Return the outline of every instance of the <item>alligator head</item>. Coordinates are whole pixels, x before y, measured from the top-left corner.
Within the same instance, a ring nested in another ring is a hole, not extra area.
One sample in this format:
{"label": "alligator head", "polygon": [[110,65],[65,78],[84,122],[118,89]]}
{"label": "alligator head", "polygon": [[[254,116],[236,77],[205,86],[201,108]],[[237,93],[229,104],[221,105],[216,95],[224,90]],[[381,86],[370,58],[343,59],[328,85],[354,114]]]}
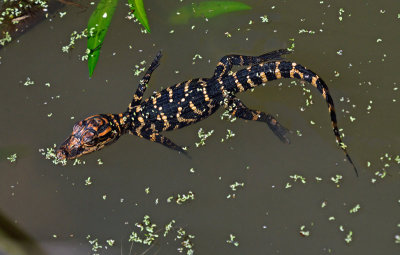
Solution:
{"label": "alligator head", "polygon": [[97,115],[91,116],[75,124],[71,135],[62,143],[56,153],[59,160],[68,159],[74,159],[83,155],[102,149],[106,145],[108,145],[114,142],[120,137],[121,133],[120,126],[115,121],[115,116],[111,114],[101,114]]}

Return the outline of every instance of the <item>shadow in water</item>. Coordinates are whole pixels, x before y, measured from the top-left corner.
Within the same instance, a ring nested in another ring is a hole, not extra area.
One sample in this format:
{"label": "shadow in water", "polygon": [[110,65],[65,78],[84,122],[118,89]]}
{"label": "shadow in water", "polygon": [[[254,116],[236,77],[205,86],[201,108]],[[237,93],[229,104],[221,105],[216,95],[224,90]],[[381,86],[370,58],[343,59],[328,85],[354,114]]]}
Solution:
{"label": "shadow in water", "polygon": [[44,255],[46,254],[39,246],[35,240],[34,240],[26,233],[12,222],[0,211],[0,254],[11,255]]}

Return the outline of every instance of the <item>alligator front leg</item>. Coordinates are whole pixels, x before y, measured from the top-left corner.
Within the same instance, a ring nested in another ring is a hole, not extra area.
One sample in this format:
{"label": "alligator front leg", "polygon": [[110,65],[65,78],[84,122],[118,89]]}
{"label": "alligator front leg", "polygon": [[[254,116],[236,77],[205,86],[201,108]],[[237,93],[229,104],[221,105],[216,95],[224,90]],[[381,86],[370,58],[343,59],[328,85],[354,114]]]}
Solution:
{"label": "alligator front leg", "polygon": [[181,147],[177,145],[168,138],[160,134],[161,133],[154,132],[150,130],[146,130],[142,132],[140,137],[144,138],[153,142],[159,143],[169,148],[177,151],[180,152],[186,156],[189,157],[188,153]]}
{"label": "alligator front leg", "polygon": [[140,104],[144,93],[150,80],[152,73],[159,65],[159,62],[162,56],[161,51],[159,51],[154,59],[152,63],[141,80],[140,81],[137,89],[133,97],[133,101],[129,104],[128,109],[130,112],[133,108],[133,107]]}
{"label": "alligator front leg", "polygon": [[265,122],[276,136],[284,143],[288,144],[291,142],[287,136],[289,130],[281,125],[275,118],[275,117],[270,114],[265,113],[260,111],[247,108],[241,100],[233,96],[229,96],[225,102],[224,106],[233,116],[247,120],[253,120],[258,121]]}

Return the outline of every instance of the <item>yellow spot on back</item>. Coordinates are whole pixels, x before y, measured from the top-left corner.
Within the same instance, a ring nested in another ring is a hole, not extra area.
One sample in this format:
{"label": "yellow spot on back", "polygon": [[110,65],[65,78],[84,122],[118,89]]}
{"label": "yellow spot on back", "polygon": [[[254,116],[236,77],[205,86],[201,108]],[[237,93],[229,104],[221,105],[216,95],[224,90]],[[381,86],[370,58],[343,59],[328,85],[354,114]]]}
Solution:
{"label": "yellow spot on back", "polygon": [[280,62],[276,62],[275,75],[277,79],[281,79],[282,77],[281,73],[279,68]]}
{"label": "yellow spot on back", "polygon": [[319,78],[316,74],[313,78],[312,76],[312,79],[311,84],[315,87],[317,87],[317,83],[316,83]]}
{"label": "yellow spot on back", "polygon": [[185,84],[184,89],[185,94],[187,91],[188,91],[190,82],[192,81],[190,80],[188,80]]}
{"label": "yellow spot on back", "polygon": [[325,100],[326,98],[326,91],[324,87],[322,90],[322,95]]}
{"label": "yellow spot on back", "polygon": [[293,62],[292,65],[292,69],[290,71],[290,77],[293,78],[294,78],[294,74],[296,70],[295,69],[295,68],[297,64]]}
{"label": "yellow spot on back", "polygon": [[265,72],[261,72],[260,75],[261,78],[263,83],[269,82],[268,81],[268,80],[266,76]]}
{"label": "yellow spot on back", "polygon": [[193,112],[194,112],[199,115],[203,114],[202,113],[201,111],[197,109],[195,105],[194,105],[192,101],[191,102],[190,100],[189,105]]}
{"label": "yellow spot on back", "polygon": [[233,75],[236,85],[240,92],[246,91],[245,90],[245,89],[241,83],[239,81],[236,75],[236,73],[233,74]]}

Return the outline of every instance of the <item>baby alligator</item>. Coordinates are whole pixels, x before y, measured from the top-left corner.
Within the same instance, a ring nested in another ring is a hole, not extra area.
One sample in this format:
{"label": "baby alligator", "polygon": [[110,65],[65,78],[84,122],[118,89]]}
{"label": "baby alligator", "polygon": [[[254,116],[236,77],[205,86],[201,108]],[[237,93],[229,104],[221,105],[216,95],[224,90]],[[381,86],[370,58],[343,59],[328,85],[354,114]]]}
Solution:
{"label": "baby alligator", "polygon": [[[239,98],[235,97],[236,93],[248,90],[273,80],[284,78],[297,78],[308,82],[318,89],[327,103],[333,129],[336,140],[345,154],[348,160],[353,166],[357,176],[358,173],[341,139],[337,123],[333,100],[324,81],[313,72],[298,64],[283,59],[282,55],[290,53],[287,49],[281,49],[257,57],[237,55],[229,55],[222,58],[218,64],[211,78],[198,78],[179,83],[163,90],[142,101],[143,96],[152,73],[158,67],[161,56],[161,51],[157,55],[139,84],[132,101],[125,112],[118,114],[100,114],[89,117],[75,124],[72,133],[66,141],[62,143],[56,154],[59,159],[73,159],[100,149],[116,141],[122,134],[129,133],[159,143],[179,152],[186,154],[185,150],[160,133],[163,131],[167,131],[184,127],[204,119],[211,115],[221,106],[228,110],[232,116],[244,119],[265,122],[278,138],[285,143],[289,143],[287,136],[288,130],[281,125],[272,115],[256,110],[249,109]],[[229,73],[234,65],[249,67],[233,73]]]}

